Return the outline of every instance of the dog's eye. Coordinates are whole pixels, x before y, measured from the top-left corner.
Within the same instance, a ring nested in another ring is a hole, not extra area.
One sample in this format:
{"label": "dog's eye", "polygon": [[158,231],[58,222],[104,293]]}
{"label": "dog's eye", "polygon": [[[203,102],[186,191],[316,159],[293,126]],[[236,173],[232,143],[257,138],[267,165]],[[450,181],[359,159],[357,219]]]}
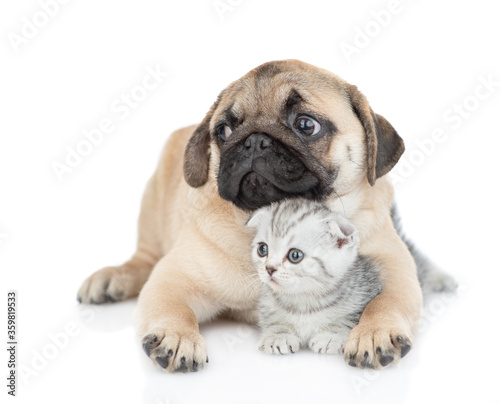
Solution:
{"label": "dog's eye", "polygon": [[229,126],[225,125],[222,126],[217,129],[217,133],[219,137],[222,141],[226,141],[230,136],[232,132],[231,128]]}
{"label": "dog's eye", "polygon": [[267,244],[263,243],[259,243],[259,244],[257,248],[257,252],[259,256],[264,257],[268,255],[268,248]]}
{"label": "dog's eye", "polygon": [[294,121],[294,126],[298,131],[304,135],[309,136],[315,135],[321,130],[321,126],[318,122],[313,119],[306,116],[300,116]]}
{"label": "dog's eye", "polygon": [[297,263],[301,261],[302,260],[304,256],[303,252],[297,249],[291,249],[289,252],[288,256],[288,260],[293,263]]}

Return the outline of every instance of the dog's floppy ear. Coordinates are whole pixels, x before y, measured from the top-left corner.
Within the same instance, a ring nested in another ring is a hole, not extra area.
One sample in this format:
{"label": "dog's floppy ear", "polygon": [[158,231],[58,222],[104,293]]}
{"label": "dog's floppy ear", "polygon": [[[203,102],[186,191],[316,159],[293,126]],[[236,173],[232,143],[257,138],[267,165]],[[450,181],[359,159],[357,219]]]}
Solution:
{"label": "dog's floppy ear", "polygon": [[208,179],[210,156],[210,121],[215,110],[218,105],[220,97],[212,106],[200,124],[193,133],[186,147],[184,154],[184,176],[187,183],[192,187],[196,188],[200,187],[206,183]]}
{"label": "dog's floppy ear", "polygon": [[403,141],[391,124],[382,116],[374,113],[370,107],[366,98],[354,85],[346,84],[346,88],[348,92],[353,110],[361,122],[364,128],[366,136],[367,154],[367,175],[369,183],[374,186],[376,179],[388,173],[398,161],[405,149]]}

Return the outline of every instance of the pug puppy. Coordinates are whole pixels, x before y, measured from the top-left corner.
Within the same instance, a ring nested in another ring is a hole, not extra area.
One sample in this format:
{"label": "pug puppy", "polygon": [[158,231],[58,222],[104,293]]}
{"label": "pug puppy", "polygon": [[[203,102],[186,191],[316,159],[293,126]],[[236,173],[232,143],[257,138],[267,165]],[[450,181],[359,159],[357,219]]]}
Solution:
{"label": "pug puppy", "polygon": [[361,241],[360,254],[370,257],[380,265],[384,289],[365,309],[358,325],[352,330],[344,347],[345,360],[352,366],[378,368],[394,363],[407,354],[422,314],[422,294],[417,277],[416,264],[407,247],[395,230],[391,217],[393,190],[388,174],[404,151],[403,141],[388,121],[372,111],[364,95],[355,87],[330,72],[296,60],[266,62],[231,84],[220,94],[200,125],[182,129],[173,133],[166,144],[157,169],[147,184],[140,213],[138,247],[132,258],[121,266],[103,268],[85,280],[78,294],[79,302],[96,304],[123,300],[138,295],[138,313],[139,331],[144,351],[158,367],[173,372],[199,371],[208,361],[206,345],[197,325],[223,314],[242,321],[253,322],[260,286],[255,281],[250,248],[253,233],[244,225],[254,210],[285,198],[301,197],[325,202],[332,210],[342,213],[358,228]]}

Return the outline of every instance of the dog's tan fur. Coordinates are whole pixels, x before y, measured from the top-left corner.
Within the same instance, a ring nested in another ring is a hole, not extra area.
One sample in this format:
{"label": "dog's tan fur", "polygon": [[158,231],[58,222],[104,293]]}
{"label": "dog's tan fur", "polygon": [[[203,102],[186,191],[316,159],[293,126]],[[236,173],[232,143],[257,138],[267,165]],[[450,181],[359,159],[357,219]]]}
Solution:
{"label": "dog's tan fur", "polygon": [[[245,321],[253,321],[253,309],[259,295],[249,251],[252,235],[245,225],[248,214],[218,196],[216,178],[219,166],[220,151],[215,141],[209,141],[209,170],[203,173],[203,153],[192,160],[193,143],[207,141],[197,137],[195,126],[175,131],[166,144],[157,170],[147,185],[140,214],[138,248],[132,259],[120,267],[104,268],[86,279],[79,292],[79,300],[89,303],[99,303],[108,299],[120,300],[140,294],[138,305],[139,332],[141,337],[156,336],[152,341],[150,356],[155,359],[168,353],[168,347],[178,347],[170,358],[167,369],[197,370],[206,362],[206,345],[199,332],[198,323],[226,313]],[[377,172],[376,157],[377,137],[368,133],[375,130],[369,114],[373,114],[364,97],[358,90],[331,73],[297,61],[275,62],[286,73],[264,77],[257,68],[226,89],[200,126],[212,130],[219,114],[232,102],[256,121],[272,117],[281,101],[293,84],[309,95],[308,103],[334,122],[338,130],[328,146],[311,152],[326,167],[341,167],[334,184],[335,190],[327,202],[332,209],[343,213],[359,228],[361,239],[360,252],[377,260],[381,264],[384,283],[383,292],[367,306],[358,325],[352,331],[345,347],[346,360],[361,367],[367,358],[376,367],[380,367],[376,348],[392,354],[397,361],[400,355],[398,336],[409,342],[416,330],[422,310],[422,297],[413,258],[393,227],[389,211],[393,200],[393,188],[386,172]],[[190,187],[183,176],[183,153],[194,131],[195,135],[186,154],[186,175],[197,187]],[[390,170],[403,150],[394,150],[395,160],[386,163]],[[391,125],[378,115],[380,125]],[[306,84],[296,79],[299,75],[308,79]]]}

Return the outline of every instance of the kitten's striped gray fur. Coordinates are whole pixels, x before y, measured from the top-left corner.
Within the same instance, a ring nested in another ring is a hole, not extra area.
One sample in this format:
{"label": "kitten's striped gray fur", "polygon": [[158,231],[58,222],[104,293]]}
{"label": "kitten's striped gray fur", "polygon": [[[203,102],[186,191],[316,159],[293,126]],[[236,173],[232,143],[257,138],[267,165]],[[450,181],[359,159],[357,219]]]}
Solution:
{"label": "kitten's striped gray fur", "polygon": [[[259,347],[263,352],[281,354],[290,353],[307,346],[318,353],[337,353],[341,351],[351,329],[356,325],[365,306],[381,292],[382,284],[378,266],[367,257],[358,256],[359,237],[354,226],[342,215],[331,211],[321,203],[303,199],[293,199],[270,205],[255,212],[247,224],[257,230],[252,247],[252,257],[260,278],[266,285],[259,303],[258,316],[262,334]],[[417,265],[419,280],[425,292],[430,291],[452,290],[456,284],[452,278],[440,272],[414,245],[403,233],[397,209],[393,206],[391,213],[395,227],[414,257]],[[301,250],[304,254],[302,261],[294,264],[287,258],[291,249]],[[257,251],[261,243],[267,244],[268,254],[262,257]]]}
{"label": "kitten's striped gray fur", "polygon": [[[294,199],[271,205],[256,212],[249,221],[248,225],[258,230],[252,246],[252,256],[261,280],[269,285],[264,290],[259,303],[259,325],[264,331],[258,347],[266,353],[290,353],[307,346],[316,352],[339,353],[351,329],[356,325],[365,306],[380,292],[382,285],[378,266],[367,257],[359,257],[357,251],[359,240],[356,228],[341,215],[331,211],[321,203],[302,199]],[[303,260],[295,264],[285,257],[294,248],[303,251]],[[268,245],[268,255],[262,258],[256,251],[261,243]]]}

